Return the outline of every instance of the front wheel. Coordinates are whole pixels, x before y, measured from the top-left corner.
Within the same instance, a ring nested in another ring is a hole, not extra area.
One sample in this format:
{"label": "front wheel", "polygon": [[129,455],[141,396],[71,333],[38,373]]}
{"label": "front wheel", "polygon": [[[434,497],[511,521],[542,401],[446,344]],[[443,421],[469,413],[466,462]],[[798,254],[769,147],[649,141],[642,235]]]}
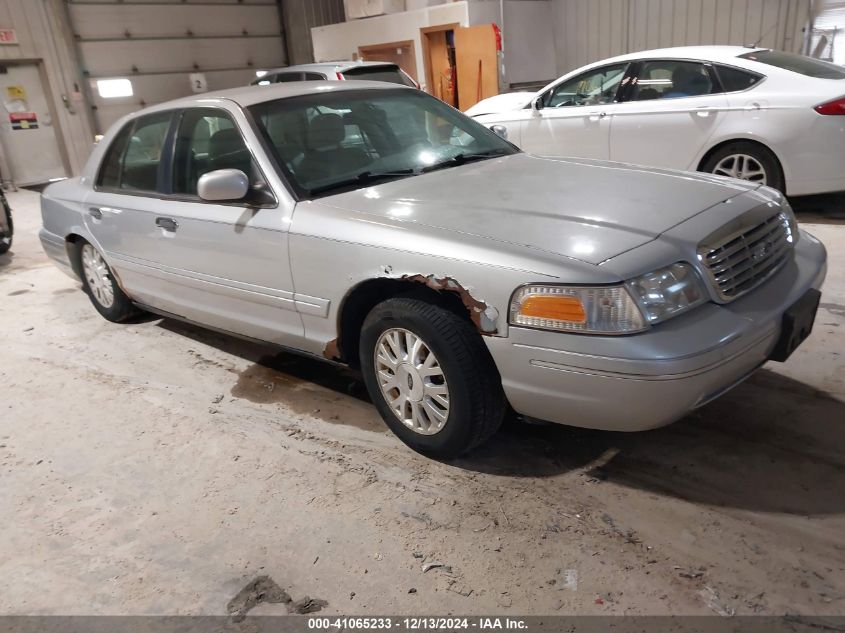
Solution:
{"label": "front wheel", "polygon": [[470,322],[443,308],[417,299],[394,298],[377,305],[366,318],[361,332],[360,361],[369,394],[389,428],[407,445],[418,452],[440,458],[454,458],[480,444],[494,434],[501,424],[506,407],[500,376],[480,335]]}
{"label": "front wheel", "polygon": [[785,184],[783,175],[778,160],[771,151],[761,145],[754,143],[740,141],[723,146],[712,154],[702,165],[701,171],[745,180],[784,191]]}
{"label": "front wheel", "polygon": [[134,315],[136,310],[128,297],[119,286],[108,265],[94,246],[87,242],[83,242],[79,250],[79,261],[82,278],[83,288],[97,311],[106,319],[113,322],[122,322]]}

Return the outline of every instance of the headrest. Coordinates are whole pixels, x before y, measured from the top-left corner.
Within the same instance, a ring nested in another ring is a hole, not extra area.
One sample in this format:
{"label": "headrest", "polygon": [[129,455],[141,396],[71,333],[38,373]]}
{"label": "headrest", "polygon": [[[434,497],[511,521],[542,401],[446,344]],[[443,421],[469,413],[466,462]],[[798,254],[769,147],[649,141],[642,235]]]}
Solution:
{"label": "headrest", "polygon": [[309,149],[315,150],[338,146],[344,139],[346,135],[343,118],[337,114],[330,113],[317,115],[310,121],[308,130],[307,143]]}
{"label": "headrest", "polygon": [[209,156],[211,160],[231,154],[245,150],[245,145],[239,131],[233,128],[217,131],[210,139],[209,144]]}

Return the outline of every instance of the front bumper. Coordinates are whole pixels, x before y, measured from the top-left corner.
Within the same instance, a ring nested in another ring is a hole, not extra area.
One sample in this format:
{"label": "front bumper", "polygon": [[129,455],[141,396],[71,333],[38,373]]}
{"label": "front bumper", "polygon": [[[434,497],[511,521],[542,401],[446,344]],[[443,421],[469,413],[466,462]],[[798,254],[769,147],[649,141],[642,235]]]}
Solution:
{"label": "front bumper", "polygon": [[749,294],[727,305],[708,304],[637,335],[612,337],[570,334],[511,327],[507,338],[484,337],[499,370],[506,395],[515,410],[525,416],[574,426],[619,431],[645,430],[669,424],[720,395],[746,378],[768,359],[778,339],[784,312],[811,288],[820,289],[826,273],[826,254],[822,243],[803,231],[791,259],[777,274]]}

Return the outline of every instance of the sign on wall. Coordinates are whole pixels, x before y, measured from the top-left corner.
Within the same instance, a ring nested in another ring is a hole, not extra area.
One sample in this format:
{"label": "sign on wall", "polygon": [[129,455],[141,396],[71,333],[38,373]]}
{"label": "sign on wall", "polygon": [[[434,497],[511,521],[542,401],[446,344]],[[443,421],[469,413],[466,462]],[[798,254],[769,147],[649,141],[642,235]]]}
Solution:
{"label": "sign on wall", "polygon": [[189,79],[191,86],[192,91],[195,93],[203,93],[208,91],[206,75],[203,73],[193,73],[189,75]]}
{"label": "sign on wall", "polygon": [[16,32],[14,29],[10,29],[0,28],[0,45],[18,45],[18,40]]}
{"label": "sign on wall", "polygon": [[9,116],[13,131],[14,130],[21,130],[38,129],[38,121],[36,113],[32,112],[20,112],[16,113],[10,113]]}

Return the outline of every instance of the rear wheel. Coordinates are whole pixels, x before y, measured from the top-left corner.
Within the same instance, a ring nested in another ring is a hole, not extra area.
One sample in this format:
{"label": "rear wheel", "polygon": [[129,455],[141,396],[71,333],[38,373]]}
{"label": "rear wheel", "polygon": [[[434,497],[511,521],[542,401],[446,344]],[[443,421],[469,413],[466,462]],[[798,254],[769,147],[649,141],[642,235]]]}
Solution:
{"label": "rear wheel", "polygon": [[498,372],[480,335],[468,321],[445,309],[417,299],[395,297],[377,305],[366,318],[361,333],[360,360],[365,382],[372,399],[386,423],[401,440],[416,451],[436,457],[453,458],[480,444],[494,434],[502,422],[506,405]]}
{"label": "rear wheel", "polygon": [[135,314],[136,310],[127,296],[118,285],[108,265],[95,247],[87,242],[82,242],[79,252],[79,262],[82,273],[82,281],[84,290],[99,313],[108,320],[114,322],[124,321]]}
{"label": "rear wheel", "polygon": [[701,171],[745,180],[774,188],[783,191],[785,186],[783,175],[778,160],[771,151],[759,144],[743,141],[739,141],[721,147],[709,157],[702,166]]}

